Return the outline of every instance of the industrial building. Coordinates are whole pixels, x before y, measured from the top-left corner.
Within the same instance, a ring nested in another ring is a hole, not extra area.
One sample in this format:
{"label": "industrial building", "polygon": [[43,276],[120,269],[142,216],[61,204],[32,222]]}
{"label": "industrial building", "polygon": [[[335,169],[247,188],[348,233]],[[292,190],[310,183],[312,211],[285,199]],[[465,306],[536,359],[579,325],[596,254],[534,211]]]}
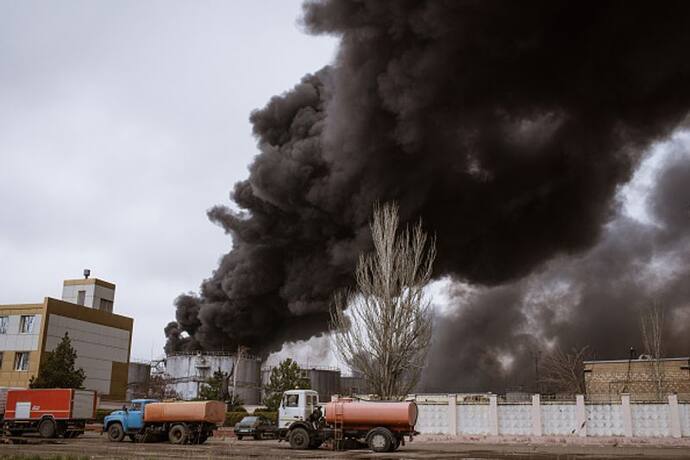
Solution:
{"label": "industrial building", "polygon": [[234,388],[237,395],[244,405],[256,405],[261,403],[261,360],[244,352],[237,353],[223,352],[175,352],[167,355],[165,359],[165,373],[169,380],[170,387],[184,399],[188,400],[197,398],[203,385],[219,370],[228,376],[228,387],[231,394]]}
{"label": "industrial building", "polygon": [[37,374],[46,355],[56,347],[65,334],[69,334],[72,346],[77,353],[76,366],[84,369],[86,376],[84,388],[98,392],[102,398],[120,400],[125,398],[128,379],[128,368],[134,319],[112,313],[114,304],[115,285],[96,278],[88,278],[89,273],[85,270],[85,279],[64,280],[61,300],[45,297],[42,303],[0,305],[0,387],[26,388],[32,376]]}
{"label": "industrial building", "polygon": [[658,361],[648,359],[643,356],[638,359],[584,361],[584,374],[587,397],[591,400],[605,400],[618,399],[621,394],[629,394],[632,401],[651,401],[664,398],[669,394],[677,394],[679,399],[685,400],[690,399],[690,358],[686,357],[676,358],[664,358]]}
{"label": "industrial building", "polygon": [[136,398],[144,398],[148,396],[148,392],[151,374],[151,363],[134,362],[130,362],[128,368],[128,378],[126,395],[126,399],[129,401]]}
{"label": "industrial building", "polygon": [[[340,394],[341,388],[341,372],[338,368],[318,366],[300,366],[301,377],[307,379],[310,383],[310,388],[318,392],[320,401],[330,401],[332,395]],[[270,377],[272,372],[275,367],[271,366],[266,366],[261,371],[261,377],[262,385],[265,386],[270,382]]]}

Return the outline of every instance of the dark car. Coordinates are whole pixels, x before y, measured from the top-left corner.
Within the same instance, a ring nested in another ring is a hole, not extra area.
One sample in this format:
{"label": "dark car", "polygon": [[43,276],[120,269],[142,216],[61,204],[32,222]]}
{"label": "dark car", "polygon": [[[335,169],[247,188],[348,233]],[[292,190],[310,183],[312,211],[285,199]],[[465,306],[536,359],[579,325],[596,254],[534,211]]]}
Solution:
{"label": "dark car", "polygon": [[245,436],[251,436],[255,439],[261,439],[267,436],[274,437],[276,430],[276,425],[267,418],[263,416],[246,416],[234,426],[234,433],[240,441]]}

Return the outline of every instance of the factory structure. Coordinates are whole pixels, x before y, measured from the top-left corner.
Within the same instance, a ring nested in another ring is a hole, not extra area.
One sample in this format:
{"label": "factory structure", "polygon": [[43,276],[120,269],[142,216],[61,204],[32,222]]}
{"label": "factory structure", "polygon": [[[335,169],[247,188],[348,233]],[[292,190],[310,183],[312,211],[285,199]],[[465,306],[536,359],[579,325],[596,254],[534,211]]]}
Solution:
{"label": "factory structure", "polygon": [[[219,351],[174,352],[168,354],[162,362],[162,366],[154,367],[160,373],[164,375],[169,387],[182,399],[189,400],[198,398],[201,390],[215,372],[220,371],[226,376],[229,395],[236,394],[244,405],[253,406],[261,404],[265,394],[263,389],[269,382],[274,367],[262,365],[261,359],[241,350],[235,353]],[[333,395],[366,394],[368,390],[363,377],[359,375],[343,376],[338,368],[318,366],[301,366],[301,375],[310,382],[310,388],[318,392],[320,401],[329,401]]]}
{"label": "factory structure", "polygon": [[220,371],[226,376],[230,395],[233,391],[245,405],[258,405],[261,401],[260,377],[261,373],[261,360],[243,351],[237,353],[223,352],[177,352],[168,354],[165,359],[165,373],[168,379],[168,384],[182,399],[189,400],[198,398],[200,390],[216,371]]}
{"label": "factory structure", "polygon": [[67,332],[77,354],[76,367],[84,369],[86,377],[84,384],[85,389],[97,391],[102,399],[124,400],[126,396],[133,323],[134,319],[113,313],[115,292],[115,284],[96,278],[89,278],[90,272],[85,269],[83,279],[64,280],[61,299],[45,297],[42,302],[0,305],[0,387],[13,388],[27,388],[32,377],[37,375],[49,352],[53,351]]}

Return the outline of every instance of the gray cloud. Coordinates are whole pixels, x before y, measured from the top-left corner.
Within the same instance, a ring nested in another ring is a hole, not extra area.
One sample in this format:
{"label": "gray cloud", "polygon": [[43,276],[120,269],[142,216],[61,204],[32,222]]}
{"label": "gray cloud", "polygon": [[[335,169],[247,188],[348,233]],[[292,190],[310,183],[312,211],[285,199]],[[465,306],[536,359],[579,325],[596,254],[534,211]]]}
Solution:
{"label": "gray cloud", "polygon": [[62,279],[80,276],[82,267],[117,283],[116,311],[135,317],[133,356],[146,357],[162,353],[163,327],[169,319],[172,300],[180,292],[194,287],[230,243],[205,217],[207,207],[227,197],[227,184],[241,179],[256,151],[247,115],[270,95],[283,90],[308,69],[328,64],[334,52],[335,40],[305,36],[295,23],[300,11],[298,1],[120,1],[116,2],[71,0],[56,2],[25,1],[0,3],[0,239],[2,303],[33,302],[47,295],[60,297]]}

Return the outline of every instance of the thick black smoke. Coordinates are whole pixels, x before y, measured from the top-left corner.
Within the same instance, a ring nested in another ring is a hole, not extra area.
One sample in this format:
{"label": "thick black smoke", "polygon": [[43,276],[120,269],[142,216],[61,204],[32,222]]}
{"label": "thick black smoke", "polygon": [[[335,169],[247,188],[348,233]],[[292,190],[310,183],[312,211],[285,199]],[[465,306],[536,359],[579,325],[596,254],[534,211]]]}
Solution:
{"label": "thick black smoke", "polygon": [[641,222],[622,213],[606,226],[602,240],[584,255],[559,257],[546,264],[542,269],[519,281],[496,287],[467,291],[458,286],[453,287],[457,312],[439,320],[437,334],[423,386],[428,391],[501,391],[511,387],[520,387],[530,390],[535,386],[535,356],[542,359],[549,353],[549,346],[558,346],[565,351],[586,346],[594,357],[604,359],[627,358],[630,345],[643,352],[640,330],[640,313],[655,302],[665,310],[664,349],[666,356],[690,356],[690,336],[687,332],[690,316],[690,139],[686,133],[684,142],[677,140],[669,146],[669,152],[658,161],[665,161],[654,180],[655,189],[647,202],[652,222]]}
{"label": "thick black smoke", "polygon": [[233,347],[240,342],[262,352],[278,348],[285,341],[305,338],[326,329],[329,298],[335,289],[350,283],[357,255],[369,248],[368,221],[374,201],[398,200],[404,220],[420,218],[438,238],[437,275],[447,274],[474,284],[498,285],[524,277],[554,256],[579,252],[597,243],[603,225],[613,214],[613,198],[618,187],[629,179],[645,148],[653,141],[664,138],[682,121],[690,103],[690,31],[690,3],[666,2],[657,6],[639,2],[385,1],[331,0],[304,4],[304,25],[312,33],[338,34],[342,42],[334,66],[305,77],[293,90],[275,98],[251,116],[260,152],[250,168],[250,178],[235,185],[233,197],[241,212],[218,206],[208,216],[233,236],[234,246],[211,277],[202,283],[200,295],[182,295],[177,301],[177,322],[168,326],[168,349]]}

